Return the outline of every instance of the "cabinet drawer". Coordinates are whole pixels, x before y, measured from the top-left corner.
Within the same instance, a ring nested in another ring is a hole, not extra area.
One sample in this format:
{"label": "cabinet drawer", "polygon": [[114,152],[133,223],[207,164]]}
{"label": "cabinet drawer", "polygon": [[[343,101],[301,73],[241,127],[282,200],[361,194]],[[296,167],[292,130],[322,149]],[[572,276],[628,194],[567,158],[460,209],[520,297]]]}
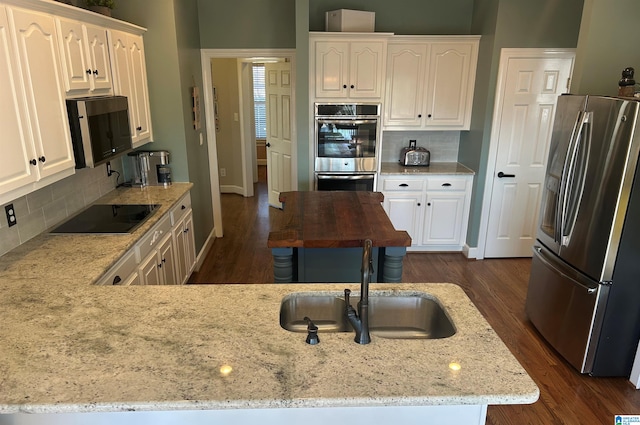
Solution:
{"label": "cabinet drawer", "polygon": [[171,210],[171,224],[174,225],[181,220],[184,215],[191,209],[191,200],[190,193],[187,193]]}
{"label": "cabinet drawer", "polygon": [[132,249],[128,252],[104,275],[97,283],[99,285],[121,285],[126,284],[131,275],[137,270],[137,264],[135,250]]}
{"label": "cabinet drawer", "polygon": [[420,191],[423,189],[424,181],[423,179],[405,179],[399,178],[397,179],[393,178],[391,179],[385,179],[383,183],[383,191]]}
{"label": "cabinet drawer", "polygon": [[140,259],[144,259],[152,250],[156,248],[164,236],[171,233],[171,218],[169,214],[166,214],[140,241],[136,246]]}
{"label": "cabinet drawer", "polygon": [[434,178],[430,177],[427,180],[427,190],[447,190],[462,191],[466,190],[467,178],[453,177],[450,178],[446,177],[438,177]]}

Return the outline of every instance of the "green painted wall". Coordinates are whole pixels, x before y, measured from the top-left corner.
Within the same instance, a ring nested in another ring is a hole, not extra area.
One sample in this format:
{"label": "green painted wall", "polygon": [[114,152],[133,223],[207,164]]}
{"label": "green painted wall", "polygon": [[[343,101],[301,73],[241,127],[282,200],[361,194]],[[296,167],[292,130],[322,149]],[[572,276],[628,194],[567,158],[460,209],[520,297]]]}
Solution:
{"label": "green painted wall", "polygon": [[309,65],[309,0],[296,0],[295,4],[296,26],[296,81],[295,79],[296,89],[295,97],[296,105],[297,147],[297,156],[298,190],[309,190],[313,188],[313,184],[309,176],[309,173],[312,166],[310,160],[310,147],[309,132],[307,131],[311,126],[309,111],[309,78],[310,74]]}
{"label": "green painted wall", "polygon": [[294,48],[296,40],[295,0],[198,0],[199,23],[201,43],[201,48],[215,48],[219,49],[228,48]]}
{"label": "green painted wall", "polygon": [[398,0],[394,1],[384,0],[309,0],[309,31],[325,31],[325,12],[330,10],[345,9],[371,11],[376,13],[375,20],[375,31],[380,32],[392,32],[398,34],[428,34],[432,35],[445,34],[469,34],[472,18],[474,0]]}
{"label": "green painted wall", "polygon": [[459,149],[459,161],[476,171],[474,183],[467,243],[471,248],[478,245],[479,231],[490,138],[500,53],[501,48],[527,48],[540,47],[575,48],[577,44],[583,5],[583,0],[543,0],[535,2],[528,0],[476,0],[473,13],[472,32],[483,35],[480,49],[472,118],[471,131],[461,133]]}
{"label": "green painted wall", "polygon": [[144,38],[150,104],[154,138],[154,142],[146,145],[141,148],[154,150],[165,149],[171,152],[172,179],[177,182],[194,182],[194,189],[192,199],[194,225],[198,230],[196,234],[196,250],[200,250],[207,236],[213,228],[212,217],[212,204],[209,183],[208,163],[206,161],[206,141],[201,148],[198,143],[199,136],[191,126],[190,87],[195,84],[201,87],[202,79],[199,56],[199,36],[196,0],[156,0],[151,8],[148,1],[138,0],[120,1],[112,13],[115,18],[124,20],[147,28]]}
{"label": "green painted wall", "polygon": [[576,56],[576,67],[573,77],[572,92],[584,94],[618,95],[618,81],[621,77],[621,70],[630,66],[636,69],[636,81],[640,81],[640,49],[637,45],[640,38],[640,3],[636,0],[585,0],[585,4]]}

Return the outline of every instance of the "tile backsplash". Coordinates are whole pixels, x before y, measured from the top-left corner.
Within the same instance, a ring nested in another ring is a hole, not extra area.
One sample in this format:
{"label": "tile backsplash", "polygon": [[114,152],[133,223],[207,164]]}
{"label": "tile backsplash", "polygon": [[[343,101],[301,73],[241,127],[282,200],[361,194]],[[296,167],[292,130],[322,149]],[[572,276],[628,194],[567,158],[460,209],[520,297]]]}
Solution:
{"label": "tile backsplash", "polygon": [[[99,167],[80,169],[73,175],[29,194],[2,205],[0,220],[0,255],[4,254],[59,223],[84,208],[115,188],[118,174],[114,173],[108,178],[105,164]],[[16,216],[17,224],[9,228],[4,212],[6,204],[13,204]],[[113,170],[123,173],[118,168],[119,161],[113,161]]]}
{"label": "tile backsplash", "polygon": [[460,132],[454,131],[417,131],[413,132],[405,131],[384,131],[382,136],[381,153],[381,158],[382,162],[394,162],[398,161],[400,152],[402,148],[409,145],[409,140],[416,140],[417,146],[423,147],[430,151],[430,158],[431,162],[457,162]]}

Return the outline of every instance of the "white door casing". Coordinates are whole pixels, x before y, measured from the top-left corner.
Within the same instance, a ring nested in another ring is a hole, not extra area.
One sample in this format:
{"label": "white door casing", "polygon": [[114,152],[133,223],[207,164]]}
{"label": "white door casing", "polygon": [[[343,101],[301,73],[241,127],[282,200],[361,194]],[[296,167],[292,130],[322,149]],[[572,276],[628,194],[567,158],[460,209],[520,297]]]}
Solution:
{"label": "white door casing", "polygon": [[573,50],[515,49],[502,49],[493,123],[482,214],[478,258],[491,257],[530,257],[538,223],[539,208],[557,97],[568,90],[575,54]]}
{"label": "white door casing", "polygon": [[[295,50],[288,49],[201,49],[201,58],[203,81],[204,117],[205,116],[211,192],[214,228],[205,245],[210,245],[214,237],[223,237],[223,231],[222,212],[220,194],[220,183],[218,173],[218,166],[217,143],[215,131],[215,125],[211,60],[215,58],[242,58],[273,57],[286,58],[291,62],[292,76],[295,76]],[[295,143],[296,137],[295,125],[292,130],[292,164],[296,163],[297,148]],[[297,167],[293,166],[291,172],[292,190],[297,190]],[[292,100],[295,100],[295,79],[292,83]],[[295,122],[295,109],[292,104],[292,122]],[[198,263],[200,264],[202,256],[198,255]],[[201,252],[206,252],[205,246]]]}
{"label": "white door casing", "polygon": [[291,109],[292,105],[291,90],[291,65],[287,62],[265,64],[265,75],[267,122],[267,174],[268,200],[270,205],[277,208],[283,208],[278,196],[282,192],[290,191],[292,187],[291,177],[292,161],[292,132]]}

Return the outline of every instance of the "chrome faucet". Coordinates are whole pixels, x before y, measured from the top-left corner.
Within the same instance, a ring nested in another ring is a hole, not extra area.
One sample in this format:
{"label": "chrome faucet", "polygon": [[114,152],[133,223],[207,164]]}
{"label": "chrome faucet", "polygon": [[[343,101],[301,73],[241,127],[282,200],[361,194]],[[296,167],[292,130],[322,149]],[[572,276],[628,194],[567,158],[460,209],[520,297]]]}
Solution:
{"label": "chrome faucet", "polygon": [[370,343],[368,308],[369,308],[369,285],[373,269],[373,261],[371,253],[372,245],[372,241],[367,239],[364,244],[361,269],[361,277],[360,300],[357,305],[357,311],[351,306],[349,298],[351,292],[348,288],[344,290],[346,306],[346,313],[349,321],[354,329],[356,334],[354,340],[360,344],[366,344]]}

